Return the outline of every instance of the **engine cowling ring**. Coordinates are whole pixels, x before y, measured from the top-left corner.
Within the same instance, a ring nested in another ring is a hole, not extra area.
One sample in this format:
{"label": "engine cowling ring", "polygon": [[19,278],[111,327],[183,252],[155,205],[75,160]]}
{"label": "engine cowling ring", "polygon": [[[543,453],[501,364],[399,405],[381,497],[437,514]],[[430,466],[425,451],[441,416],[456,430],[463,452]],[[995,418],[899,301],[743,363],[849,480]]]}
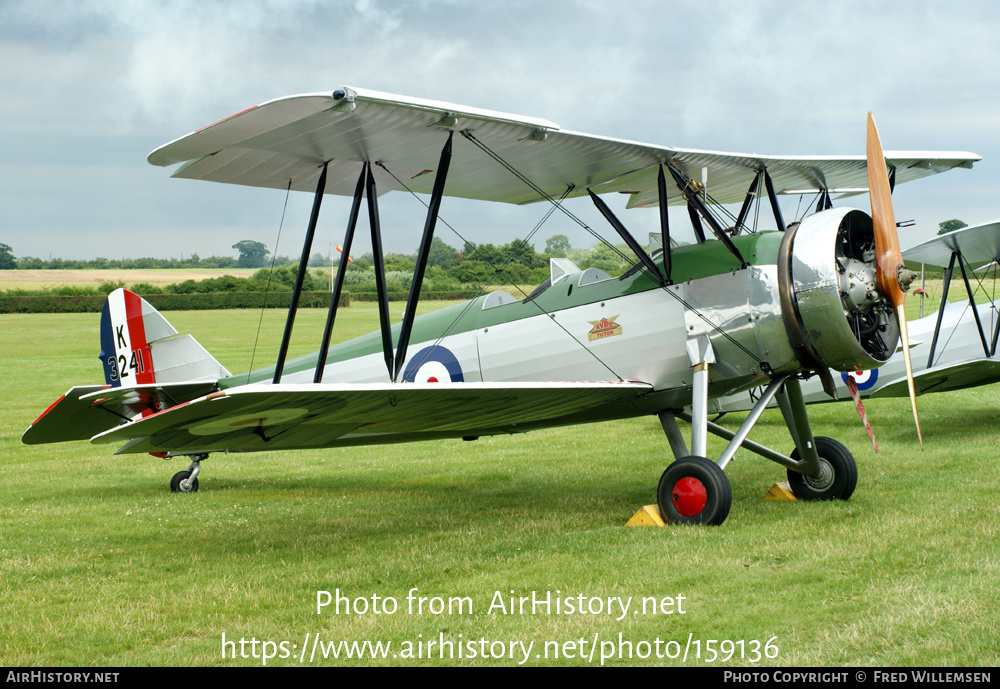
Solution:
{"label": "engine cowling ring", "polygon": [[840,371],[871,369],[884,364],[895,351],[899,338],[898,328],[889,303],[879,293],[862,300],[844,290],[845,272],[863,264],[874,267],[874,235],[870,216],[862,211],[848,208],[836,208],[809,216],[798,225],[788,229],[779,249],[778,264],[779,293],[787,331],[804,367],[813,368],[824,366]]}

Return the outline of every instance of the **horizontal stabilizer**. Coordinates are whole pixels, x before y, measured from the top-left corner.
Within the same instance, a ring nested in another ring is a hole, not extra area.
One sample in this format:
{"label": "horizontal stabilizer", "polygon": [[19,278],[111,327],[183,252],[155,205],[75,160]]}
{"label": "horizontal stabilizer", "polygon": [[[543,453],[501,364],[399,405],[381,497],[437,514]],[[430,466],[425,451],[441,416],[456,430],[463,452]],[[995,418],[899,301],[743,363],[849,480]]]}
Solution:
{"label": "horizontal stabilizer", "polygon": [[126,388],[114,388],[108,385],[78,386],[71,389],[36,420],[22,436],[22,441],[27,444],[40,444],[89,439],[95,435],[114,428],[130,419],[187,402],[211,393],[216,389],[215,380],[161,384],[152,384]]}
{"label": "horizontal stabilizer", "polygon": [[88,439],[94,435],[112,428],[123,420],[97,407],[90,401],[81,399],[86,395],[111,389],[108,385],[74,386],[42,413],[22,435],[22,442],[26,444],[41,444]]}
{"label": "horizontal stabilizer", "polygon": [[93,443],[128,443],[116,453],[169,452],[183,454],[216,451],[250,451],[355,445],[514,433],[547,426],[565,425],[635,415],[631,403],[652,389],[647,383],[427,383],[338,385],[316,384],[256,384],[220,391],[119,427],[91,438]]}

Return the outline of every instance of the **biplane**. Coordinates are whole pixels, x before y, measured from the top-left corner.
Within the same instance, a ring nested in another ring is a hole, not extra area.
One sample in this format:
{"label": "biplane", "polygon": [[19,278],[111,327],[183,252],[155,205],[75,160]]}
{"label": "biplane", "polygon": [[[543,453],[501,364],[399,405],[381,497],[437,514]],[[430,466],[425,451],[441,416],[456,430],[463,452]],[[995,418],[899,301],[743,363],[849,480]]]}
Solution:
{"label": "biplane", "polygon": [[[174,491],[196,491],[202,462],[212,453],[318,448],[519,433],[542,428],[648,415],[658,416],[675,458],[660,477],[656,501],[669,522],[719,524],[727,518],[733,498],[724,468],[741,446],[784,466],[796,495],[806,499],[848,499],[856,486],[857,470],[851,451],[835,440],[812,434],[799,380],[817,374],[834,393],[830,372],[877,368],[890,358],[904,329],[899,249],[890,195],[893,186],[956,168],[970,168],[980,156],[962,152],[897,152],[884,155],[871,117],[866,155],[777,157],[664,147],[567,131],[546,120],[345,87],[328,92],[280,98],[241,112],[157,148],[147,158],[154,166],[177,166],[174,177],[313,193],[313,204],[284,331],[274,366],[233,376],[190,337],[181,337],[143,298],[123,290],[110,295],[102,317],[101,352],[105,384],[73,387],[23,434],[25,444],[77,440],[119,445],[116,453],[147,453],[191,461],[170,483]],[[635,263],[619,277],[552,258],[549,278],[522,299],[497,291],[416,318],[416,305],[443,199],[452,197],[521,205],[540,204],[575,219],[567,199],[589,197],[628,247]],[[322,200],[327,193],[352,197],[342,252],[349,257],[360,214],[366,209],[376,272],[380,329],[371,335],[330,346],[348,261],[340,261],[317,353],[289,360],[287,351]],[[412,284],[401,322],[390,323],[378,199],[392,190],[427,198]],[[763,385],[765,392],[719,458],[707,458],[709,400]],[[795,448],[787,455],[748,440],[755,421],[772,398],[780,405]],[[659,208],[659,239],[646,247],[634,238],[604,197],[627,195],[626,208]],[[819,211],[786,228],[778,196],[816,192]],[[697,243],[677,247],[670,237],[669,204],[686,205]],[[871,192],[874,213],[832,206],[831,195]],[[757,227],[750,210],[770,207],[775,232]],[[858,274],[877,287],[858,290],[851,282]],[[724,205],[742,204],[738,215],[723,220]],[[691,423],[690,448],[676,419]]]}
{"label": "biplane", "polygon": [[[902,252],[903,261],[914,266],[939,268],[944,270],[943,290],[937,312],[908,322],[910,352],[913,357],[913,378],[916,394],[943,392],[990,384],[1000,381],[1000,363],[996,358],[1000,324],[1000,299],[977,300],[973,280],[979,281],[984,293],[988,291],[980,278],[988,280],[991,273],[995,284],[1000,262],[1000,221],[993,221],[937,236]],[[853,379],[859,398],[905,397],[909,394],[902,349],[898,349],[881,368],[832,374],[839,392],[845,398],[850,396],[849,379]],[[721,413],[750,410],[760,389],[713,400],[713,410]],[[803,396],[806,403],[828,402],[833,399],[823,391],[816,378],[802,383]],[[968,299],[949,303],[948,296],[956,265]]]}

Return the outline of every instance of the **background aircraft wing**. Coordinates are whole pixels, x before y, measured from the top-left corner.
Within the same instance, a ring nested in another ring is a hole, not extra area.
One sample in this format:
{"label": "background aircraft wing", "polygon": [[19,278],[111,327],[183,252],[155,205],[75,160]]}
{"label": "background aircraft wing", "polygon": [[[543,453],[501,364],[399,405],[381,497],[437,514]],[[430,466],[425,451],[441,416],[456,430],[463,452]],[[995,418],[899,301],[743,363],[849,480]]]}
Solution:
{"label": "background aircraft wing", "polygon": [[[709,193],[719,203],[742,202],[757,170],[766,166],[778,194],[825,190],[837,193],[867,193],[866,156],[770,156],[666,147],[565,131],[545,120],[365,90],[343,87],[332,92],[289,96],[258,105],[160,147],[148,156],[149,163],[161,166],[181,165],[174,177],[314,192],[323,163],[329,162],[326,193],[352,196],[363,162],[372,162],[379,194],[404,187],[416,192],[430,193],[441,150],[450,131],[467,132],[472,138],[457,134],[445,195],[518,204],[571,194],[619,192],[630,194],[629,207],[657,205],[656,179],[660,163],[668,161],[693,180],[702,180],[702,168],[707,168]],[[964,152],[886,152],[898,184],[959,167],[969,168],[980,156]],[[532,181],[530,186],[483,150],[487,149]],[[671,203],[682,204],[681,195],[672,193]]]}
{"label": "background aircraft wing", "polygon": [[629,382],[567,383],[439,383],[330,385],[322,384],[249,385],[218,392],[118,427],[91,438],[95,444],[126,442],[115,454],[147,452],[198,453],[212,451],[253,451],[325,447],[513,433],[536,428],[634,415],[632,403],[652,389],[648,384]]}
{"label": "background aircraft wing", "polygon": [[1000,259],[1000,220],[968,227],[937,236],[901,253],[906,262],[924,264],[946,268],[949,264],[953,252],[960,251],[967,263],[978,266]]}
{"label": "background aircraft wing", "polygon": [[[927,369],[914,374],[915,391],[919,394],[930,392],[941,392],[985,385],[1000,381],[1000,362],[988,359],[979,359],[961,363]],[[909,397],[906,377],[900,377],[881,385],[871,393],[870,397]]]}

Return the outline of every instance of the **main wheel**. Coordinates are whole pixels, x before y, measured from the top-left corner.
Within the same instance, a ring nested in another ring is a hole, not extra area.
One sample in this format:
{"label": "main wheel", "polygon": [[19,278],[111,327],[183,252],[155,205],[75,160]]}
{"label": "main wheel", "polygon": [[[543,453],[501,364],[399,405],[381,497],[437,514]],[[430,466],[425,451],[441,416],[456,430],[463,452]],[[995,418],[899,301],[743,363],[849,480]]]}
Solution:
{"label": "main wheel", "polygon": [[172,492],[197,492],[199,485],[197,477],[191,482],[190,486],[185,489],[181,484],[181,481],[188,479],[191,474],[191,470],[184,470],[175,474],[172,478],[170,484],[170,488]]}
{"label": "main wheel", "polygon": [[703,457],[689,456],[675,461],[662,474],[657,491],[658,504],[665,520],[672,523],[718,525],[724,522],[731,508],[732,496],[730,484],[723,470],[715,463]]}
{"label": "main wheel", "polygon": [[[805,475],[788,468],[787,474],[789,483],[796,497],[805,500],[848,500],[856,488],[858,475],[856,463],[852,454],[842,443],[828,437],[816,436],[814,440],[820,460],[820,472],[814,475]],[[797,460],[801,458],[796,448],[790,456]]]}

